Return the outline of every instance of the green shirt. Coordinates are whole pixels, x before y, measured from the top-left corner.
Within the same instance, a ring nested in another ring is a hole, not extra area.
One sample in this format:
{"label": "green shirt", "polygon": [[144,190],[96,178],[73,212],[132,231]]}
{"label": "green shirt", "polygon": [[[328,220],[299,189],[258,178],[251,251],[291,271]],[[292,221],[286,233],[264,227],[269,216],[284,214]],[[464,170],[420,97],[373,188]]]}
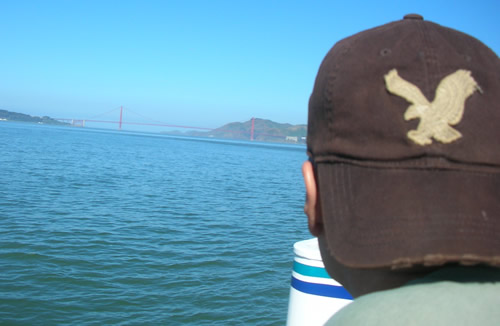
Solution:
{"label": "green shirt", "polygon": [[386,326],[395,325],[424,325],[428,326],[439,325],[479,325],[483,326],[500,325],[500,269],[483,267],[444,267],[420,279],[410,282],[404,286],[389,290],[376,292],[361,296],[332,316],[326,324],[340,326],[344,325],[355,326],[359,325],[368,326],[382,325]]}

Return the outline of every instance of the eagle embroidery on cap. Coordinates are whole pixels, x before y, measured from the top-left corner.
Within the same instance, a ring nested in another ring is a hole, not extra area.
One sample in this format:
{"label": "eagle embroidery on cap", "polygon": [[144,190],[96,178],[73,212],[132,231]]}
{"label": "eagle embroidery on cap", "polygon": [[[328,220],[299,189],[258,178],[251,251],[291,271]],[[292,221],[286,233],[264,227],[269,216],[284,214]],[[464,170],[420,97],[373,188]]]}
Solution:
{"label": "eagle embroidery on cap", "polygon": [[407,109],[404,115],[406,121],[420,117],[420,121],[416,130],[410,130],[406,135],[417,144],[422,146],[432,144],[432,138],[443,143],[450,143],[461,137],[461,133],[450,126],[458,124],[461,120],[464,112],[465,100],[477,90],[480,90],[479,86],[471,76],[471,72],[466,70],[458,70],[442,79],[437,88],[434,100],[431,104],[422,93],[418,87],[400,77],[396,69],[393,69],[384,76],[387,90],[391,93],[402,97],[412,104]]}

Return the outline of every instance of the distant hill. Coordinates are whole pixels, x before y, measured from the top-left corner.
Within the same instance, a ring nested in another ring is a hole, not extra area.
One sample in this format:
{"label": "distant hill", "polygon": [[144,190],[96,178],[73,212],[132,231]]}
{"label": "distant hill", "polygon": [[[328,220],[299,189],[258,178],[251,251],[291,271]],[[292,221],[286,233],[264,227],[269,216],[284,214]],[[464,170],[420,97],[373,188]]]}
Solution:
{"label": "distant hill", "polygon": [[[307,132],[307,127],[305,124],[301,125],[293,125],[286,123],[279,123],[269,120],[255,118],[254,123],[254,140],[258,141],[271,142],[304,143]],[[194,136],[244,140],[250,140],[251,137],[252,121],[251,119],[245,122],[235,122],[229,123],[223,126],[207,132],[190,132],[187,134]]]}
{"label": "distant hill", "polygon": [[[254,118],[254,131],[253,140],[257,141],[304,144],[307,132],[307,127],[305,124],[293,125],[286,123],[278,123],[270,120]],[[196,131],[191,131],[186,133],[178,131],[162,132],[166,134],[181,135],[227,139],[244,140],[251,140],[252,119],[245,122],[232,122],[215,129],[206,132]],[[40,117],[3,110],[0,110],[0,120],[27,122],[43,124],[62,125],[69,125],[46,116]]]}
{"label": "distant hill", "polygon": [[7,111],[5,110],[0,110],[0,120],[27,122],[44,124],[61,125],[66,125],[66,123],[63,123],[59,121],[53,119],[47,116],[40,117],[27,115],[25,114]]}

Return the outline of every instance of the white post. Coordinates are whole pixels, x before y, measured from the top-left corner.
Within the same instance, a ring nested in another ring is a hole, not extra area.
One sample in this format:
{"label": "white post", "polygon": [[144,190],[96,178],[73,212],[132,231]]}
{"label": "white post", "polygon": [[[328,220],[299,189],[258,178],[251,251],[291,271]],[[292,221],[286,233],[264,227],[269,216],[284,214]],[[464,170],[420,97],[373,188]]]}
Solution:
{"label": "white post", "polygon": [[287,323],[288,326],[296,326],[307,325],[309,326],[322,325],[336,312],[352,301],[352,296],[336,281],[329,276],[324,267],[318,245],[317,238],[301,241],[294,244],[294,254],[295,254],[290,293]]}

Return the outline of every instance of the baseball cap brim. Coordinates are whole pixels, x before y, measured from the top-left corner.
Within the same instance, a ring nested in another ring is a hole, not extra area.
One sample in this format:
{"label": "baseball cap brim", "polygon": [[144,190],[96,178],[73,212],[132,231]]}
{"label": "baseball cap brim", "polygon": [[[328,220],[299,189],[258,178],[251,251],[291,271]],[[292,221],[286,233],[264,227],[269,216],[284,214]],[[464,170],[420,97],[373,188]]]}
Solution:
{"label": "baseball cap brim", "polygon": [[406,168],[384,168],[340,162],[325,162],[316,165],[324,228],[331,254],[342,264],[349,267],[362,268],[389,267],[393,269],[406,268],[414,266],[433,266],[453,262],[464,264],[484,264],[500,266],[500,256],[496,256],[500,247],[500,199],[494,195],[500,193],[500,173],[453,170]]}

